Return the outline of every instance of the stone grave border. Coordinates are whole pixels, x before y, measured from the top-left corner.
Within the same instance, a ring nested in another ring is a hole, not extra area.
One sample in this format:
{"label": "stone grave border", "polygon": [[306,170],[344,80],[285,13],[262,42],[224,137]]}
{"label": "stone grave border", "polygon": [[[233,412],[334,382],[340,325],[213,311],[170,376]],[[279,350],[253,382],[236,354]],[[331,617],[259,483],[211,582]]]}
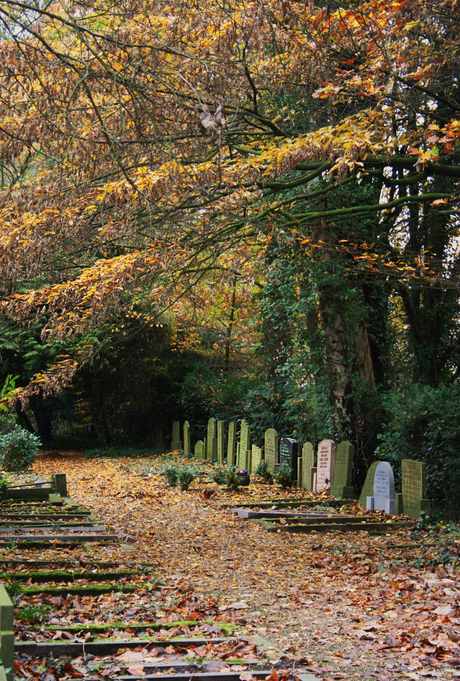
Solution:
{"label": "stone grave border", "polygon": [[[110,622],[95,628],[92,623],[72,625],[45,625],[46,631],[90,632],[96,640],[76,641],[54,640],[42,641],[30,640],[14,641],[13,624],[13,605],[4,585],[0,583],[0,642],[3,665],[0,669],[0,681],[13,681],[14,653],[38,658],[67,656],[74,657],[88,654],[105,656],[116,653],[120,648],[129,649],[148,646],[155,649],[165,647],[165,640],[154,635],[138,637],[149,628],[153,631],[181,626],[194,627],[204,623],[221,625],[223,635],[176,637],[167,639],[167,644],[173,647],[177,653],[186,652],[190,646],[204,646],[209,643],[236,642],[254,643],[262,653],[267,652],[261,659],[244,660],[254,679],[265,679],[273,668],[269,651],[270,644],[259,636],[231,637],[237,626],[225,622],[187,620],[172,622]],[[24,557],[13,553],[28,544],[16,545],[17,534],[10,555],[0,557],[0,579],[12,583],[30,581],[35,586],[26,586],[21,590],[25,598],[41,593],[50,595],[107,593],[111,591],[132,592],[143,588],[140,583],[121,585],[115,583],[103,585],[97,582],[122,576],[153,575],[156,563],[123,562],[127,569],[117,570],[118,562],[111,561],[60,559],[33,559],[29,551]],[[98,520],[89,510],[73,505],[66,495],[64,509],[56,509],[48,499],[23,501],[9,500],[0,505],[0,537],[7,534],[4,527],[13,528],[16,521],[22,528],[27,522],[29,527],[40,528],[51,526],[57,531],[65,526],[70,528],[97,526]],[[127,674],[128,663],[111,681],[145,681],[149,679],[175,681],[187,681],[195,675],[214,681],[216,673],[204,673],[194,662],[184,659],[173,663],[151,662],[142,676]],[[130,639],[98,637],[98,633],[104,633],[116,629],[132,629],[140,635]],[[95,581],[93,585],[48,586],[48,582],[73,581],[77,575]],[[241,671],[233,672],[230,665],[241,663],[228,660],[230,672],[217,674],[220,681],[239,681]],[[296,674],[300,681],[320,681],[301,667]],[[57,547],[56,541],[34,541],[30,544],[39,551],[41,545]],[[95,540],[101,545],[108,543],[101,540],[104,534],[95,532]],[[76,543],[87,542],[87,535],[78,535]],[[110,535],[112,544],[121,540],[117,535]],[[36,571],[28,571],[31,567],[40,568]],[[82,570],[69,570],[75,566]],[[104,568],[116,568],[110,572]],[[182,673],[174,673],[176,668]],[[37,634],[41,628],[37,625]],[[17,508],[18,512],[10,512]]]}

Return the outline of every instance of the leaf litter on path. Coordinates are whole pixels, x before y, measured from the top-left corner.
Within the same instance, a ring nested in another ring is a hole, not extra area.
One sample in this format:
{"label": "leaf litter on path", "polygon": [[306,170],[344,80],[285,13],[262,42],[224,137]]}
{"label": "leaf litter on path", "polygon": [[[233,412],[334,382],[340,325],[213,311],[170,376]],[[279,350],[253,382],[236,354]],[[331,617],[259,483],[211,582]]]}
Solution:
{"label": "leaf litter on path", "polygon": [[[439,564],[439,549],[423,531],[415,537],[406,531],[375,537],[366,532],[313,534],[269,533],[231,513],[230,507],[236,503],[257,502],[264,499],[312,498],[300,490],[285,492],[274,486],[255,484],[237,495],[214,485],[208,498],[202,492],[210,483],[196,482],[187,493],[167,486],[156,470],[161,462],[158,457],[138,463],[131,460],[88,460],[74,453],[60,458],[42,456],[34,465],[34,473],[46,477],[53,473],[66,472],[71,499],[91,509],[113,531],[137,540],[129,549],[118,546],[85,548],[84,559],[121,561],[119,564],[151,562],[164,584],[159,589],[139,596],[124,593],[118,602],[84,603],[85,613],[70,606],[64,619],[105,618],[154,618],[172,621],[190,619],[232,622],[240,639],[256,641],[259,637],[269,642],[268,655],[286,665],[299,662],[324,679],[447,679],[460,677],[460,625],[459,612],[460,576],[454,566]],[[63,619],[56,608],[52,616],[59,621]],[[79,556],[74,548],[68,555]]]}

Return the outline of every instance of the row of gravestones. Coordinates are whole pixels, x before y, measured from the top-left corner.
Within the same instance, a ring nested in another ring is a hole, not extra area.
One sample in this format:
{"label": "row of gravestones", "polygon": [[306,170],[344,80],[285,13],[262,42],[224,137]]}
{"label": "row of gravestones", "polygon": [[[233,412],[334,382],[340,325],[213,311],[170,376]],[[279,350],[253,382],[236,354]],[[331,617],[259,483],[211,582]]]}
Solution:
{"label": "row of gravestones", "polygon": [[[300,457],[298,444],[293,438],[279,438],[275,428],[265,430],[264,449],[251,444],[250,427],[244,419],[241,423],[240,439],[237,443],[235,422],[230,422],[226,434],[224,422],[212,418],[208,420],[207,437],[195,444],[192,455],[199,460],[207,459],[222,464],[235,465],[251,473],[255,472],[261,461],[265,460],[272,475],[283,462],[291,468],[293,481],[297,481],[298,487],[311,491],[329,490],[331,495],[338,498],[353,499],[352,475],[354,448],[348,441],[337,445],[331,440],[322,440],[318,446],[316,466],[313,445],[308,442],[303,445]],[[421,511],[430,512],[430,503],[426,496],[426,468],[423,462],[409,460],[402,460],[402,493],[395,494],[393,470],[388,462],[374,462],[369,469],[358,503],[370,510],[382,510],[388,513],[400,513],[419,518]],[[183,440],[180,440],[180,422],[176,420],[173,424],[172,450],[183,449],[185,456],[192,457],[191,433],[188,421],[183,424]]]}

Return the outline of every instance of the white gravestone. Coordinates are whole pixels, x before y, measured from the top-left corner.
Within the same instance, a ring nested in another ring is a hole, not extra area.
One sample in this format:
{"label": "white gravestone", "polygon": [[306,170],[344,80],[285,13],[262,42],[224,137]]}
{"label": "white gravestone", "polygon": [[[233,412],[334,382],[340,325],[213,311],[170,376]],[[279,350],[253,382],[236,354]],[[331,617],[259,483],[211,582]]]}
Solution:
{"label": "white gravestone", "polygon": [[336,445],[334,441],[330,440],[322,440],[318,446],[318,451],[316,477],[316,491],[321,491],[324,489],[329,489],[334,481],[334,476],[336,453]]}
{"label": "white gravestone", "polygon": [[391,465],[387,462],[380,462],[376,468],[374,478],[373,497],[367,497],[366,502],[366,508],[369,510],[382,510],[389,514],[395,514],[395,495],[394,474]]}

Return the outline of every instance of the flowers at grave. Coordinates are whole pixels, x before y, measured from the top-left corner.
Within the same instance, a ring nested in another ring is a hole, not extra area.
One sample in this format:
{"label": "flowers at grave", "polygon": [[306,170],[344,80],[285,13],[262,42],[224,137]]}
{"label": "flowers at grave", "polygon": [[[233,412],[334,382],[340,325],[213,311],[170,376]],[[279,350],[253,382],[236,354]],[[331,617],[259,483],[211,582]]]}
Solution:
{"label": "flowers at grave", "polygon": [[238,475],[241,476],[248,476],[249,474],[250,473],[246,470],[245,469],[241,470],[238,470]]}

